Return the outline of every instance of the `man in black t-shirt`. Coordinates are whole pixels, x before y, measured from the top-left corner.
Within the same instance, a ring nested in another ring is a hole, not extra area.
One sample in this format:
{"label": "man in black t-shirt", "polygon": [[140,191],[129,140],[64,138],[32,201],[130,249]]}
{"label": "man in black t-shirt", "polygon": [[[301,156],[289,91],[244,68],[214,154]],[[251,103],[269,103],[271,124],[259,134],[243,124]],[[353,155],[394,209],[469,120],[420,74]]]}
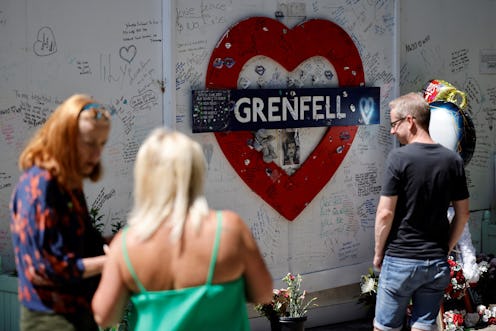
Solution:
{"label": "man in black t-shirt", "polygon": [[[392,150],[387,158],[384,180],[376,215],[374,268],[381,271],[379,282],[374,323],[374,330],[401,330],[408,304],[412,301],[411,330],[437,330],[436,321],[444,291],[450,280],[450,268],[447,262],[447,256],[454,247],[462,233],[469,216],[469,196],[462,159],[457,153],[434,142],[429,135],[430,108],[420,93],[409,93],[390,102],[391,116],[391,134],[395,135],[403,146]],[[455,215],[450,225],[447,215],[447,210],[451,203],[454,207]]]}

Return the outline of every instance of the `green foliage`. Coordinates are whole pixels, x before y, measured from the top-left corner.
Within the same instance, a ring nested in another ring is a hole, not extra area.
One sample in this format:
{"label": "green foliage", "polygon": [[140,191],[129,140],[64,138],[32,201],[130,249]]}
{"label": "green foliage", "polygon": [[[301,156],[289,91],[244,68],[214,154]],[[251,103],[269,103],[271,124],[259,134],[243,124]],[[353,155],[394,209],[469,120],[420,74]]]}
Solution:
{"label": "green foliage", "polygon": [[117,325],[107,328],[99,328],[100,331],[126,331],[131,330],[131,324],[134,316],[133,314],[134,308],[131,302],[129,302],[125,308],[122,319],[121,320]]}
{"label": "green foliage", "polygon": [[[109,328],[99,328],[100,331],[125,331],[130,330],[130,321],[132,320],[133,312],[133,307],[131,302],[129,302],[126,307],[124,311],[123,316],[120,322],[116,325]],[[100,209],[96,208],[91,208],[89,212],[93,227],[102,234],[104,230],[105,226],[103,219],[104,215],[100,213]],[[115,234],[126,224],[122,221],[118,221],[118,222],[112,225],[112,233]]]}
{"label": "green foliage", "polygon": [[111,225],[112,229],[112,233],[115,234],[121,230],[119,229],[122,229],[125,225],[126,224],[122,221],[119,221]]}
{"label": "green foliage", "polygon": [[98,208],[94,208],[92,207],[89,212],[90,217],[94,228],[100,232],[102,235],[104,230],[105,225],[103,222],[103,214],[100,214],[100,209]]}

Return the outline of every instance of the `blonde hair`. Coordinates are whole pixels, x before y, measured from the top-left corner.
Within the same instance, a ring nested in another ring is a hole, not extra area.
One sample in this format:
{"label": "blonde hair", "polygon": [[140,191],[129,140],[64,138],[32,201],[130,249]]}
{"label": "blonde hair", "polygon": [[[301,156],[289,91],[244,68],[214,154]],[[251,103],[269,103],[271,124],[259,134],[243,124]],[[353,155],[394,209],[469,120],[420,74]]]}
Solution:
{"label": "blonde hair", "polygon": [[424,98],[421,93],[413,92],[409,93],[401,96],[391,101],[389,104],[390,109],[394,109],[397,115],[402,118],[407,117],[405,116],[410,115],[416,119],[417,124],[425,130],[428,131],[430,120],[430,107],[428,103]]}
{"label": "blonde hair", "polygon": [[199,144],[187,136],[176,131],[169,131],[163,128],[153,130],[143,143],[138,152],[134,170],[134,205],[130,214],[129,223],[134,230],[139,240],[143,241],[147,239],[165,222],[172,228],[171,239],[178,240],[182,235],[187,217],[198,230],[202,219],[208,214],[209,210],[203,191],[205,171],[205,160],[202,149]]}
{"label": "blonde hair", "polygon": [[[21,153],[19,159],[19,167],[23,171],[35,165],[47,170],[53,175],[62,186],[69,188],[69,183],[74,179],[79,177],[78,170],[77,142],[79,130],[78,125],[78,120],[80,112],[85,105],[96,103],[94,99],[87,95],[81,94],[75,94],[68,98],[58,106],[41,128],[39,128]],[[96,181],[100,178],[102,171],[100,162],[89,176],[92,181]]]}

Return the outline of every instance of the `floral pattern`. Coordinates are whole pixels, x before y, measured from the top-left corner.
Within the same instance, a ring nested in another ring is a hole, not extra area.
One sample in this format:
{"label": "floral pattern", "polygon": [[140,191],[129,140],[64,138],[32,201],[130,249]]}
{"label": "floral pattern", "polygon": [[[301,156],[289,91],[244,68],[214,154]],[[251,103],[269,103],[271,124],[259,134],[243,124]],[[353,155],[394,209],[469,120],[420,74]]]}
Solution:
{"label": "floral pattern", "polygon": [[[32,167],[22,175],[13,193],[10,206],[11,212],[11,231],[19,282],[18,294],[20,303],[28,308],[36,311],[64,313],[73,313],[81,309],[89,309],[90,301],[96,285],[94,279],[82,280],[83,267],[82,257],[98,255],[100,249],[103,255],[103,239],[91,225],[84,195],[82,190],[69,191],[63,190],[49,172],[38,167]],[[53,285],[38,286],[33,284],[33,275],[31,270]]]}

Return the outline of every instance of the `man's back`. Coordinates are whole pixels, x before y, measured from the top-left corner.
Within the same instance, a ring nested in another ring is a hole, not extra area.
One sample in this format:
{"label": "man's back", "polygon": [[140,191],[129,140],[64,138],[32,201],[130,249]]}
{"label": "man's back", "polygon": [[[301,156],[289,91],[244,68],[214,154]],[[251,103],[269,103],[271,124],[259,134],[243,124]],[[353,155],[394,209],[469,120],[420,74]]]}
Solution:
{"label": "man's back", "polygon": [[445,257],[448,251],[449,227],[449,222],[447,218],[447,210],[451,201],[463,199],[469,195],[466,189],[463,162],[461,158],[454,152],[438,144],[412,143],[392,151],[388,159],[386,174],[387,179],[380,194],[387,196],[399,196],[392,228],[388,240],[389,244],[386,254],[391,256],[420,259],[438,258]]}

